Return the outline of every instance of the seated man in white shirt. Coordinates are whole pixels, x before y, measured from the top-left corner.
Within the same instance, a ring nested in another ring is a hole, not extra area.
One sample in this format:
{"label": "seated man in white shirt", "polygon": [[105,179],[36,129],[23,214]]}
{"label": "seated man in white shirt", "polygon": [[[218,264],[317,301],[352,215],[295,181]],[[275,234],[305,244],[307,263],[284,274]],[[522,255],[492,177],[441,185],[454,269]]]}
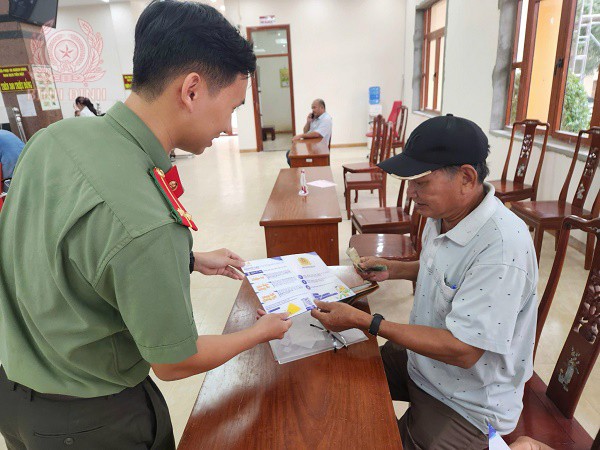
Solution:
{"label": "seated man in white shirt", "polygon": [[[297,135],[292,138],[293,141],[297,141],[302,139],[321,138],[325,139],[329,143],[332,131],[332,118],[326,111],[325,101],[321,99],[315,99],[311,105],[312,112],[307,116],[307,120],[302,133]],[[290,165],[289,155],[290,151],[288,150],[286,154],[288,165]]]}
{"label": "seated man in white shirt", "polygon": [[311,313],[329,329],[335,331],[357,328],[388,339],[381,352],[392,399],[411,402],[409,408],[398,424],[405,450],[454,448],[479,450],[487,448],[488,423],[502,435],[513,431],[521,414],[524,384],[532,376],[537,307],[536,292],[538,273],[535,251],[527,226],[495,197],[493,185],[483,182],[489,171],[485,163],[489,150],[487,137],[474,122],[449,115],[433,118],[421,124],[413,131],[402,153],[378,164],[385,171],[408,180],[408,195],[414,202],[416,211],[428,218],[423,233],[420,261],[400,262],[371,257],[361,258],[361,265],[367,269],[378,264],[386,264],[388,271],[367,273],[363,278],[380,281],[390,278],[416,280],[415,296],[408,325],[384,320],[380,314],[371,315],[345,304],[315,302],[320,309]]}

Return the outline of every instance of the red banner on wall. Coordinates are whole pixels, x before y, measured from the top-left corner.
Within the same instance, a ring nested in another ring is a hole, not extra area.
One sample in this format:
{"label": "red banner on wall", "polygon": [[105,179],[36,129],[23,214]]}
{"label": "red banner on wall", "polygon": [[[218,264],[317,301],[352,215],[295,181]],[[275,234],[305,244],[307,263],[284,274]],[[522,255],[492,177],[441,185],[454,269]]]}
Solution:
{"label": "red banner on wall", "polygon": [[8,92],[23,91],[33,89],[33,84],[31,75],[28,66],[10,66],[6,67],[0,67],[0,92]]}

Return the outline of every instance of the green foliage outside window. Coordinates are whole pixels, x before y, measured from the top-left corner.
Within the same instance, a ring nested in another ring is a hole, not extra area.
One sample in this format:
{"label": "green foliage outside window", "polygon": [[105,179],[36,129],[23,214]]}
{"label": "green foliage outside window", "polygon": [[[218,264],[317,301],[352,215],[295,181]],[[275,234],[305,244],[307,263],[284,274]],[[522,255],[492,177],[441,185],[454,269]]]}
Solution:
{"label": "green foliage outside window", "polygon": [[577,133],[582,129],[588,129],[590,121],[590,112],[588,104],[588,98],[582,81],[570,71],[568,74],[563,106],[563,112],[561,120],[561,130]]}

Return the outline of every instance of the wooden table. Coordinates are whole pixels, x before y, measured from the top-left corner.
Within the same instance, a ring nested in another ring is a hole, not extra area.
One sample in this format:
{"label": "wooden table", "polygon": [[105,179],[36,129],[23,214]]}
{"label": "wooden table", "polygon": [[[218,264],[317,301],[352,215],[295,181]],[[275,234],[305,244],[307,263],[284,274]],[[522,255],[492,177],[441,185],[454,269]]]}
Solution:
{"label": "wooden table", "polygon": [[330,166],[330,151],[328,143],[325,139],[317,138],[313,139],[305,139],[296,141],[292,141],[292,146],[289,155],[291,168],[300,167]]}
{"label": "wooden table", "polygon": [[[261,344],[207,374],[179,444],[179,450],[200,449],[371,449],[403,449],[376,339],[370,335],[369,340],[351,346],[336,353],[331,351],[282,365],[275,362],[269,344]],[[244,280],[223,333],[231,333],[251,326],[255,321],[255,310],[260,305],[248,281]],[[358,284],[360,279],[350,267],[332,268],[341,279],[350,285]],[[368,312],[368,304],[362,303],[360,307]]]}
{"label": "wooden table", "polygon": [[[329,265],[339,265],[338,223],[342,220],[335,187],[323,188],[308,186],[309,195],[304,197],[297,195],[300,188],[300,168],[281,169],[259,224],[264,227],[266,240],[267,256],[270,257],[314,251]],[[330,167],[309,167],[305,169],[307,182],[323,179],[333,182],[333,176]]]}

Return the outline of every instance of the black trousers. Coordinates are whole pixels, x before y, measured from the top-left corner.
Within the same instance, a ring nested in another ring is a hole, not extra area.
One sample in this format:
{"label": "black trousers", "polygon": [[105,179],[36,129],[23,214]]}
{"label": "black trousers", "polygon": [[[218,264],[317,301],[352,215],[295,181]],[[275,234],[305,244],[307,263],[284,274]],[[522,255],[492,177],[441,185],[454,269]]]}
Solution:
{"label": "black trousers", "polygon": [[175,446],[172,426],[167,405],[159,389],[149,377],[135,387],[128,388],[117,394],[92,398],[80,398],[38,393],[7,378],[4,370],[0,365],[0,432],[3,436],[9,450],[26,450],[82,449],[89,450],[120,449],[135,450],[139,449],[174,450]]}

